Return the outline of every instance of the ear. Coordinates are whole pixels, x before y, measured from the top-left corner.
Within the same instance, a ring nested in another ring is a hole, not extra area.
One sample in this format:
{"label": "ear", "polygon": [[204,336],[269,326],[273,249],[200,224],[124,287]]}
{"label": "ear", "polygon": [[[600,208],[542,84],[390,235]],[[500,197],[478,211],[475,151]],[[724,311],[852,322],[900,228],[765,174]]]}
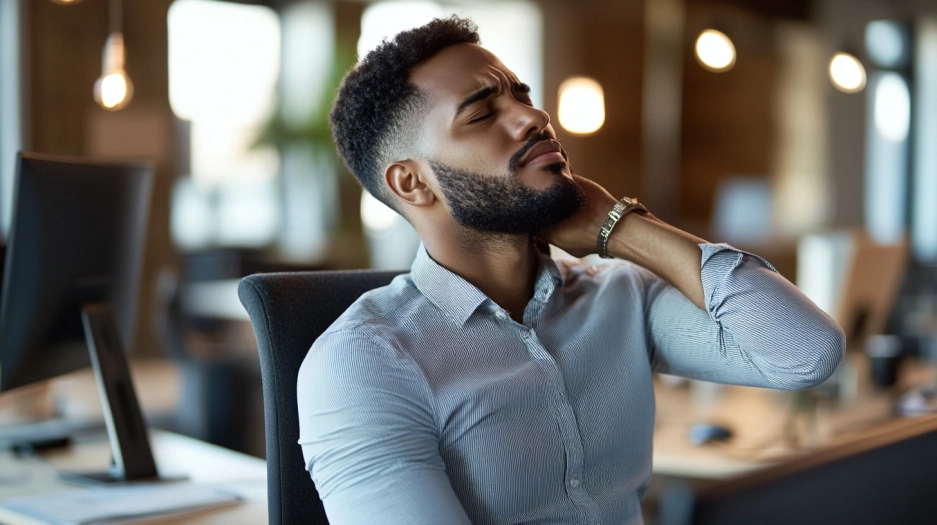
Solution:
{"label": "ear", "polygon": [[392,192],[406,204],[413,206],[429,206],[435,202],[436,196],[428,184],[419,164],[411,159],[392,163],[386,169],[384,174],[386,183]]}

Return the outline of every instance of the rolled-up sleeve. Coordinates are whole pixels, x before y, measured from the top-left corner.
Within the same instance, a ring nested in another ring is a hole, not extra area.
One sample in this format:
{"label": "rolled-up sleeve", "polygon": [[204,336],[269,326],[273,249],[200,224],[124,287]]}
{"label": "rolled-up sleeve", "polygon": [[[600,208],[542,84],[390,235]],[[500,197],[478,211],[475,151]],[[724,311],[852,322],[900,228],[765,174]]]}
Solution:
{"label": "rolled-up sleeve", "polygon": [[404,525],[448,523],[468,525],[469,521],[451,486],[440,454],[436,426],[425,379],[412,359],[380,344],[357,329],[328,333],[317,340],[301,366],[297,386],[301,444],[308,469],[321,496],[330,523],[338,525],[383,523]]}
{"label": "rolled-up sleeve", "polygon": [[820,384],[834,372],[844,354],[845,336],[837,324],[763,259],[722,244],[701,244],[701,276],[706,302],[705,311],[699,309],[676,289],[652,273],[646,272],[646,312],[652,366],[659,372],[716,382],[792,390],[809,388]]}

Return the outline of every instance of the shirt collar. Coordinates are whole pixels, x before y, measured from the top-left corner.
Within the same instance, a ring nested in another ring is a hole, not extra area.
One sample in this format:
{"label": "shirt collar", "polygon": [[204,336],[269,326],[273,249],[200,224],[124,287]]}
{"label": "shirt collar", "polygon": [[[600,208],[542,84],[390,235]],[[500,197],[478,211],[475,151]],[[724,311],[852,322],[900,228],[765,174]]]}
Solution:
{"label": "shirt collar", "polygon": [[[426,297],[448,317],[462,326],[479,306],[489,299],[484,293],[466,280],[437,263],[426,250],[422,242],[411,268],[411,278],[418,289]],[[547,254],[541,254],[541,267],[535,285],[534,298],[545,302],[563,282],[563,278],[554,260]]]}

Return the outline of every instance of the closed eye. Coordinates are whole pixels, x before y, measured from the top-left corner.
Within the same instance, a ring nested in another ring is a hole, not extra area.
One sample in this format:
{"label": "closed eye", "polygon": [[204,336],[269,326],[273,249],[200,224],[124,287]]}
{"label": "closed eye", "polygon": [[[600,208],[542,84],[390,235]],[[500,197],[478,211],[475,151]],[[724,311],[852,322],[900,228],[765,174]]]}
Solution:
{"label": "closed eye", "polygon": [[471,124],[480,122],[494,116],[494,113],[489,113],[482,116],[471,120],[467,123]]}

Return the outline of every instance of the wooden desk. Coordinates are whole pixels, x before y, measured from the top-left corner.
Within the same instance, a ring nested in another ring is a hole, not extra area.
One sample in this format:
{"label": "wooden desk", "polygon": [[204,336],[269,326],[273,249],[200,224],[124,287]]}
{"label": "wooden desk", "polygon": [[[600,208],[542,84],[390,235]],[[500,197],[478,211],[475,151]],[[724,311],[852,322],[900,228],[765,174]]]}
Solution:
{"label": "wooden desk", "polygon": [[[670,476],[712,479],[726,478],[761,468],[779,460],[804,454],[896,418],[892,410],[896,394],[912,386],[934,383],[935,367],[921,360],[907,360],[902,364],[899,384],[888,390],[877,389],[870,384],[867,362],[862,354],[850,354],[842,367],[844,382],[843,394],[839,399],[818,402],[811,417],[804,416],[792,423],[788,422],[794,393],[735,386],[705,385],[701,388],[689,388],[685,385],[674,387],[655,381],[657,417],[654,439],[653,469],[655,474]],[[735,433],[731,441],[697,446],[690,442],[688,437],[690,426],[700,423],[717,423],[730,428]]]}
{"label": "wooden desk", "polygon": [[[151,442],[160,472],[167,475],[186,474],[192,482],[222,487],[241,495],[245,501],[235,506],[208,510],[150,521],[154,523],[190,524],[249,525],[268,523],[266,499],[266,464],[263,460],[166,431],[152,431]],[[11,497],[48,493],[59,490],[84,490],[60,481],[54,469],[69,470],[105,470],[110,462],[110,452],[105,435],[100,434],[84,440],[80,439],[72,446],[43,454],[44,459],[15,457],[8,452],[0,452],[0,500]]]}

